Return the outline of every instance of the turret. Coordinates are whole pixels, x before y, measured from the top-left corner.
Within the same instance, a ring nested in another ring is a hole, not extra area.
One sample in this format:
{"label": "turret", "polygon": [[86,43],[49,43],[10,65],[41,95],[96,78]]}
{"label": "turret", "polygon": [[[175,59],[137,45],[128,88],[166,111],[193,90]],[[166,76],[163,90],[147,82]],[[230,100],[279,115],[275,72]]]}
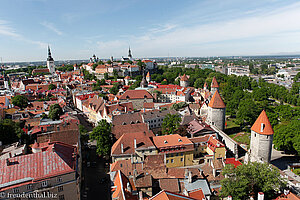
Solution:
{"label": "turret", "polygon": [[225,126],[225,112],[226,106],[221,97],[217,89],[213,96],[208,105],[208,111],[207,122],[211,125],[213,125],[222,130],[224,130]]}
{"label": "turret", "polygon": [[47,64],[47,68],[48,68],[50,73],[53,75],[55,73],[55,69],[54,60],[51,55],[50,47],[48,45],[48,53]]}
{"label": "turret", "polygon": [[215,77],[213,77],[211,85],[211,93],[213,96],[215,92],[218,91],[219,93],[219,86],[217,81]]}
{"label": "turret", "polygon": [[149,84],[151,80],[151,76],[149,71],[146,76],[146,79]]}
{"label": "turret", "polygon": [[132,59],[132,55],[131,50],[129,45],[128,58],[131,59]]}
{"label": "turret", "polygon": [[188,87],[189,83],[188,78],[185,74],[181,77],[180,82],[180,86],[183,87]]}
{"label": "turret", "polygon": [[263,110],[251,128],[251,134],[250,149],[249,154],[250,152],[250,161],[253,162],[265,162],[269,163],[271,158],[272,148],[273,136],[274,132],[270,122],[265,111]]}

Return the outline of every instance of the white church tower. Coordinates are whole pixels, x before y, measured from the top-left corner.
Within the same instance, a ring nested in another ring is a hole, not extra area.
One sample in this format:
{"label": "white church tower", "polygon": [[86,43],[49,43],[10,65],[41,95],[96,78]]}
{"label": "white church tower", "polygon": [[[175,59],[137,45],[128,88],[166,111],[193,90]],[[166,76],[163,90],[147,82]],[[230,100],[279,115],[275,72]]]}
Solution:
{"label": "white church tower", "polygon": [[50,47],[48,45],[48,53],[47,64],[47,68],[48,68],[50,73],[53,75],[55,73],[55,69],[54,60],[51,55]]}
{"label": "white church tower", "polygon": [[270,122],[265,111],[263,110],[251,128],[251,134],[250,149],[246,155],[245,161],[248,162],[248,161],[253,162],[264,162],[269,163],[271,158],[272,148],[273,136],[274,132]]}

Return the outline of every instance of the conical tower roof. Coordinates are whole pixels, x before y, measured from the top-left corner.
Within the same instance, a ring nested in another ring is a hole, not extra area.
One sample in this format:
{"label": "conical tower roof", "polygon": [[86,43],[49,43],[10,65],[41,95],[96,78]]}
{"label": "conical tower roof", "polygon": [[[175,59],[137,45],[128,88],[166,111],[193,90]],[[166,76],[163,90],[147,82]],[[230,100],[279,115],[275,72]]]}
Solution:
{"label": "conical tower roof", "polygon": [[211,88],[219,88],[218,82],[217,81],[215,77],[213,77],[211,85]]}
{"label": "conical tower roof", "polygon": [[269,120],[265,111],[266,110],[263,110],[251,128],[251,130],[255,131],[257,133],[265,135],[273,135],[274,133],[273,129]]}
{"label": "conical tower roof", "polygon": [[209,107],[214,108],[225,108],[226,106],[221,97],[218,91],[218,89],[214,94],[208,105]]}
{"label": "conical tower roof", "polygon": [[146,77],[150,77],[150,72],[148,72],[146,76]]}
{"label": "conical tower roof", "polygon": [[204,87],[205,88],[209,87],[208,86],[207,82],[205,80]]}
{"label": "conical tower roof", "polygon": [[185,73],[181,78],[181,81],[188,81],[188,78]]}

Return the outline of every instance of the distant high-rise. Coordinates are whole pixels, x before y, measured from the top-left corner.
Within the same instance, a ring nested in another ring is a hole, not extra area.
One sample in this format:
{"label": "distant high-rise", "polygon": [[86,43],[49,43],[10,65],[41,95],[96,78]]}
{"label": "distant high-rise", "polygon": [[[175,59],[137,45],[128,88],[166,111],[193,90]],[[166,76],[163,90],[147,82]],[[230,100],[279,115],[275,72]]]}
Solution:
{"label": "distant high-rise", "polygon": [[47,63],[47,67],[49,70],[49,72],[53,75],[55,72],[55,67],[54,60],[51,55],[50,47],[48,45],[48,54]]}

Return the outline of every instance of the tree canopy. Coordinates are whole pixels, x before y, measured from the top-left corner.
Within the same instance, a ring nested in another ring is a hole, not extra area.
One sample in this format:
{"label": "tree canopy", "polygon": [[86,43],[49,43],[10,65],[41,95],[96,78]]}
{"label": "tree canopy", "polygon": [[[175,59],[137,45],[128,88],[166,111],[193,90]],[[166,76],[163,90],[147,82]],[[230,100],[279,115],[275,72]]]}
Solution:
{"label": "tree canopy", "polygon": [[14,142],[16,142],[21,138],[23,131],[20,127],[19,123],[17,123],[13,121],[10,119],[5,119],[1,121],[0,122],[0,141],[2,141],[4,145],[6,144],[10,144]]}
{"label": "tree canopy", "polygon": [[248,199],[246,198],[253,195],[256,196],[258,192],[263,192],[268,200],[276,194],[279,189],[285,188],[286,183],[283,178],[281,178],[280,174],[278,169],[273,167],[273,166],[266,163],[261,163],[253,162],[247,164],[241,165],[235,168],[233,165],[226,165],[222,172],[225,177],[221,182],[222,187],[221,192],[221,196],[225,197],[228,196],[232,196],[234,200],[237,199]]}
{"label": "tree canopy", "polygon": [[53,120],[58,120],[63,113],[63,111],[59,104],[54,104],[50,106],[48,117],[52,119]]}
{"label": "tree canopy", "polygon": [[176,114],[172,115],[173,114],[167,114],[163,121],[162,126],[162,133],[165,134],[172,134],[178,130],[181,120],[180,116]]}
{"label": "tree canopy", "polygon": [[106,120],[102,119],[103,120],[99,121],[98,125],[95,127],[90,135],[90,139],[98,141],[97,142],[97,154],[101,156],[109,156],[111,151],[112,143],[113,143],[111,133],[111,126]]}
{"label": "tree canopy", "polygon": [[26,108],[28,105],[28,101],[26,97],[21,95],[16,95],[16,96],[12,98],[12,104],[21,108],[22,109]]}

